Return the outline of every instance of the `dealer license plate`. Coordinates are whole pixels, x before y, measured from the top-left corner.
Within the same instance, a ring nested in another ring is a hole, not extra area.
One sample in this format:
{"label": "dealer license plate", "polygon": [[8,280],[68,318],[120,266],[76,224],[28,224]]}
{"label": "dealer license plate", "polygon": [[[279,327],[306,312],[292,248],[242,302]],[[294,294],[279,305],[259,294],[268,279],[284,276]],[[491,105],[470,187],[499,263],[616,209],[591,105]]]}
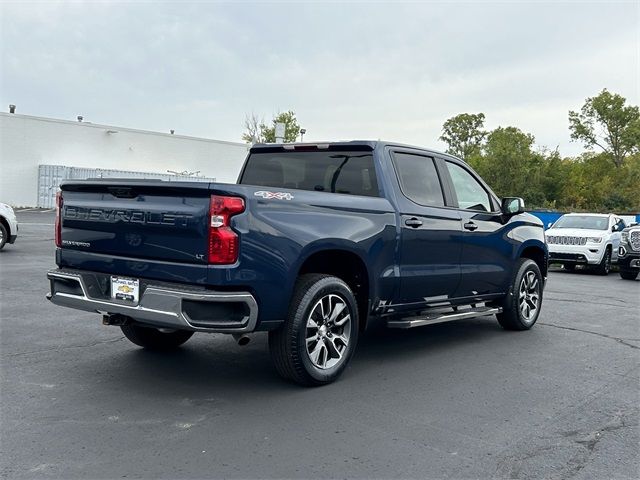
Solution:
{"label": "dealer license plate", "polygon": [[123,300],[137,304],[139,300],[139,279],[134,279],[111,276],[111,298],[114,299]]}

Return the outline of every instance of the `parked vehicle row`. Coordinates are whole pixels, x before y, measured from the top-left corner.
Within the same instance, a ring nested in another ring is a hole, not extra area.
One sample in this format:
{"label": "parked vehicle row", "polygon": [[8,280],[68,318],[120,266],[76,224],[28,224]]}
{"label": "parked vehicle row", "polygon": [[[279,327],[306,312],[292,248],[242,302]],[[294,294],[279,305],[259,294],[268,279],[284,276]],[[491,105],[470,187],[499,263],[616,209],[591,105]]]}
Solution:
{"label": "parked vehicle row", "polygon": [[564,265],[565,270],[573,270],[578,265],[584,265],[594,269],[601,275],[607,275],[610,271],[612,262],[616,262],[618,258],[618,250],[622,231],[625,227],[625,223],[619,216],[612,214],[594,214],[572,213],[561,216],[545,233],[546,239],[549,248],[550,262]]}

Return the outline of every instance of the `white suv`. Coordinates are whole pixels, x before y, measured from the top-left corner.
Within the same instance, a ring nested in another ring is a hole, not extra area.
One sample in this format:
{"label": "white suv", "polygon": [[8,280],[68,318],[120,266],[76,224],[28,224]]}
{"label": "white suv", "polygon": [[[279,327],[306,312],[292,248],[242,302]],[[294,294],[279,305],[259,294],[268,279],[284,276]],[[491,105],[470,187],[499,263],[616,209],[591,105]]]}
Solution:
{"label": "white suv", "polygon": [[17,238],[18,230],[18,223],[14,211],[10,206],[0,202],[0,251],[4,247],[6,243],[13,244]]}
{"label": "white suv", "polygon": [[612,261],[616,261],[618,256],[618,247],[620,242],[621,232],[625,227],[624,221],[619,217],[613,214],[578,214],[572,213],[561,216],[545,233],[549,251],[549,262],[563,264],[565,269],[572,270],[578,265],[586,265],[594,267],[599,274],[605,275],[609,273]]}

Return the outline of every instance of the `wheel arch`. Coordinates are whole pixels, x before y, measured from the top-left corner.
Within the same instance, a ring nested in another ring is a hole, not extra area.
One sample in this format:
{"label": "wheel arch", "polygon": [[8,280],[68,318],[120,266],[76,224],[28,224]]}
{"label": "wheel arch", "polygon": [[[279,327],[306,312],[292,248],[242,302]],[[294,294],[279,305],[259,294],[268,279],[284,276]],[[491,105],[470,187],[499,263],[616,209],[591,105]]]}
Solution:
{"label": "wheel arch", "polygon": [[520,258],[527,258],[533,260],[538,266],[542,274],[545,279],[547,277],[548,267],[548,253],[546,249],[543,245],[533,244],[524,245],[518,256]]}
{"label": "wheel arch", "polygon": [[11,228],[8,221],[4,218],[6,217],[0,215],[0,224],[2,224],[5,228],[9,237],[12,235]]}
{"label": "wheel arch", "polygon": [[296,273],[296,278],[303,274],[314,273],[321,273],[336,276],[344,281],[354,293],[358,307],[360,331],[365,329],[367,324],[370,305],[372,283],[369,276],[369,270],[361,256],[352,250],[341,248],[326,248],[324,249],[316,250],[306,256],[300,265]]}

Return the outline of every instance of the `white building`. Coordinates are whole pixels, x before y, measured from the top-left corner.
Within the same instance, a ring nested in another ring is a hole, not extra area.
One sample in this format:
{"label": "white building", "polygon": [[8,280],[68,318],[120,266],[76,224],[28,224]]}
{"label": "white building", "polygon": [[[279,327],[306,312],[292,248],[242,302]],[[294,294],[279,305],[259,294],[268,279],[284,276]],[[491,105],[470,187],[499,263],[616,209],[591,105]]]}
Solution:
{"label": "white building", "polygon": [[167,179],[185,179],[185,176],[172,175],[168,172],[187,172],[195,177],[203,177],[217,181],[231,183],[235,182],[247,152],[247,144],[214,140],[81,122],[45,118],[0,112],[0,201],[15,206],[50,206],[48,197],[43,195],[43,191],[49,192],[52,198],[60,178],[81,178],[79,171],[85,176],[134,176],[133,172],[146,172],[134,175]]}

